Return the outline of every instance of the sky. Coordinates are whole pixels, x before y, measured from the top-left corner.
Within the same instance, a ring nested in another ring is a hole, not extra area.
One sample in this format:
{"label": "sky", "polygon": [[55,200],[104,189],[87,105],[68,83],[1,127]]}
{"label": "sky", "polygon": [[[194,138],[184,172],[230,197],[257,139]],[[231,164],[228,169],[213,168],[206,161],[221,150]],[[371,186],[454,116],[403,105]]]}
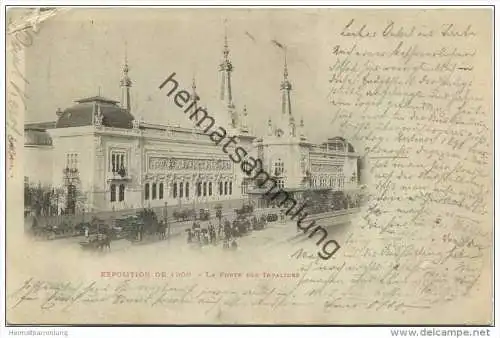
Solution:
{"label": "sky", "polygon": [[280,84],[283,78],[284,52],[271,42],[274,40],[287,46],[287,60],[290,80],[293,86],[292,97],[292,111],[297,121],[304,117],[305,128],[310,140],[319,142],[335,135],[335,126],[329,125],[333,109],[328,102],[328,67],[332,59],[328,32],[336,14],[327,10],[259,9],[118,9],[114,8],[92,9],[81,8],[62,13],[43,23],[26,55],[26,72],[29,83],[26,89],[28,96],[26,122],[55,121],[57,108],[68,108],[78,99],[99,94],[105,97],[119,100],[122,92],[119,86],[124,59],[127,54],[132,82],[132,114],[149,122],[192,127],[191,123],[158,87],[174,71],[180,86],[189,90],[194,76],[201,102],[215,117],[223,109],[218,97],[220,93],[220,76],[218,68],[223,56],[224,32],[226,26],[233,69],[232,78],[233,100],[240,111],[247,105],[249,125],[256,135],[262,135],[267,129],[267,118],[281,114]]}

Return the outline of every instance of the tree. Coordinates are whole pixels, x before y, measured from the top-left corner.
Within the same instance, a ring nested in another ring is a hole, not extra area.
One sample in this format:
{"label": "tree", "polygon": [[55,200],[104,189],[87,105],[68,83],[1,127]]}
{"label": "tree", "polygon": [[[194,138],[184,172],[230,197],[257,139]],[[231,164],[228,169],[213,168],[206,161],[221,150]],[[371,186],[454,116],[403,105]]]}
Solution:
{"label": "tree", "polygon": [[[24,203],[25,209],[29,209],[33,211],[36,216],[50,216],[57,215],[60,208],[61,203],[67,199],[67,189],[61,187],[57,187],[39,184],[33,185],[25,184],[24,189]],[[79,210],[82,210],[86,200],[86,196],[79,189],[75,189],[74,194]]]}

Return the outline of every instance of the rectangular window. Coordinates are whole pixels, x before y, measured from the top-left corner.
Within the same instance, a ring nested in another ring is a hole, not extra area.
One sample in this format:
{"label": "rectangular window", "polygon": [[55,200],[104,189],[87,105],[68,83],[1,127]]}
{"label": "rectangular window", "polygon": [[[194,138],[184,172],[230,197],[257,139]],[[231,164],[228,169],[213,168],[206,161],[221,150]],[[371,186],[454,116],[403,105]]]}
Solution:
{"label": "rectangular window", "polygon": [[183,198],[184,189],[183,188],[183,183],[181,183],[183,182],[179,183],[179,197],[182,198]]}
{"label": "rectangular window", "polygon": [[209,196],[212,196],[212,182],[209,182],[209,187],[208,185],[209,191]]}
{"label": "rectangular window", "polygon": [[111,202],[115,202],[116,200],[116,185],[112,184],[110,187],[110,200]]}
{"label": "rectangular window", "polygon": [[173,185],[173,198],[177,198],[177,183],[174,182]]}
{"label": "rectangular window", "polygon": [[201,195],[201,182],[198,182],[197,185],[197,196],[200,197]]}
{"label": "rectangular window", "polygon": [[125,152],[123,151],[111,151],[110,161],[109,166],[112,173],[126,172],[128,168],[127,167],[127,157]]}
{"label": "rectangular window", "polygon": [[203,196],[206,196],[207,192],[207,186],[206,182],[203,182]]}
{"label": "rectangular window", "polygon": [[149,183],[146,183],[145,186],[145,200],[149,200]]}
{"label": "rectangular window", "polygon": [[66,154],[66,168],[71,169],[77,169],[78,165],[78,154],[74,153],[68,153],[70,154]]}
{"label": "rectangular window", "polygon": [[185,197],[188,198],[189,198],[189,182],[187,182],[185,186]]}
{"label": "rectangular window", "polygon": [[152,185],[152,200],[155,200],[157,196],[157,185],[158,184],[154,183]]}
{"label": "rectangular window", "polygon": [[224,195],[227,195],[228,191],[228,182],[224,182]]}
{"label": "rectangular window", "polygon": [[219,195],[222,196],[223,194],[223,182],[219,182]]}
{"label": "rectangular window", "polygon": [[232,195],[232,182],[229,182],[229,195]]}
{"label": "rectangular window", "polygon": [[119,189],[119,201],[124,201],[125,193],[125,186],[124,184],[120,184]]}
{"label": "rectangular window", "polygon": [[164,191],[164,185],[165,184],[161,183],[159,185],[159,199],[161,200],[163,199]]}

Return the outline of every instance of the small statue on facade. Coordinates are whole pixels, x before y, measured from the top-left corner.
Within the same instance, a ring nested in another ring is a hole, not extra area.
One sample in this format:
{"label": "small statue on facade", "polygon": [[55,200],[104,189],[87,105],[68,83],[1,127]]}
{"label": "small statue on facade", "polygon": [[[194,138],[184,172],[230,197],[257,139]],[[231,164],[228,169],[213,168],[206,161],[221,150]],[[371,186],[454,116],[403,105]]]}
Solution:
{"label": "small statue on facade", "polygon": [[103,122],[103,117],[104,117],[101,111],[101,108],[99,104],[97,104],[97,110],[95,118],[95,126],[100,127],[102,126]]}

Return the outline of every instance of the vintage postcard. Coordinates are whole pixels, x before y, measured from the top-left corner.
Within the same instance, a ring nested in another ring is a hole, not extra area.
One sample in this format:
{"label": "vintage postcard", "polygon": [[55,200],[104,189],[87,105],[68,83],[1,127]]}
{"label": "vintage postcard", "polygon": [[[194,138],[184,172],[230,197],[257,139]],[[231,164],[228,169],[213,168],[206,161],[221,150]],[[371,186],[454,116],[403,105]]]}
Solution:
{"label": "vintage postcard", "polygon": [[367,324],[490,325],[493,320],[493,9],[489,8],[182,8],[11,8],[7,8],[6,215],[6,315],[8,324],[300,324],[355,325]]}

